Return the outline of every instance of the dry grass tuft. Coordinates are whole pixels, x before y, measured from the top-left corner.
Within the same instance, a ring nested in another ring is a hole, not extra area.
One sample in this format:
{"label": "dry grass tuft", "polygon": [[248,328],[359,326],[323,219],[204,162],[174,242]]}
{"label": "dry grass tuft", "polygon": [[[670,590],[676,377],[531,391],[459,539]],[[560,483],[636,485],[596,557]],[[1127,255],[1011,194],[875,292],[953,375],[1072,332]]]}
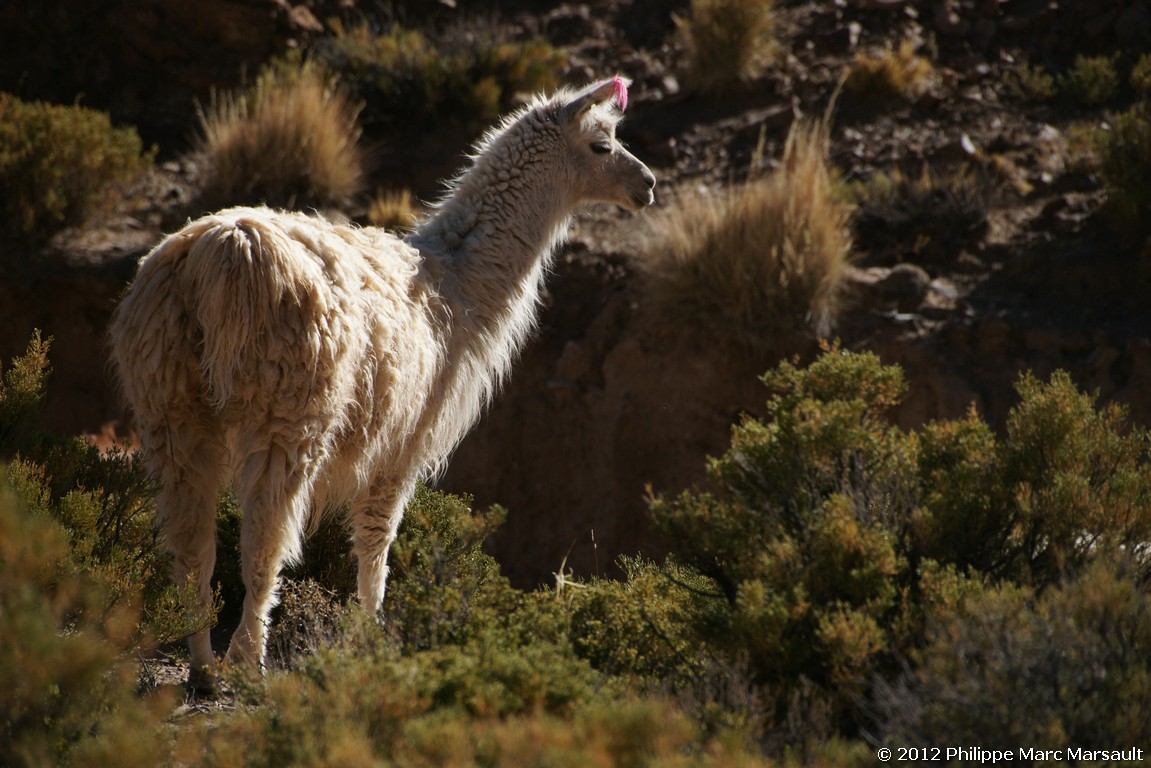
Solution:
{"label": "dry grass tuft", "polygon": [[826,122],[797,122],[787,138],[781,169],[765,179],[751,181],[716,196],[695,195],[657,220],[650,257],[644,265],[653,302],[667,313],[724,329],[744,341],[759,345],[774,331],[806,324],[820,334],[828,334],[836,317],[841,286],[851,247],[849,230],[850,206],[836,193],[834,177],[828,162],[829,135]]}
{"label": "dry grass tuft", "polygon": [[994,193],[998,174],[1008,181],[1009,168],[992,160],[986,166],[968,165],[939,174],[925,164],[919,174],[909,174],[898,168],[877,175],[851,188],[856,202],[854,226],[857,242],[862,248],[873,251],[897,251],[900,257],[912,257],[918,262],[938,262],[951,260],[965,247],[971,246],[984,235],[987,227],[988,201]]}
{"label": "dry grass tuft", "polygon": [[413,200],[412,193],[407,189],[400,190],[379,190],[369,204],[366,216],[368,223],[373,226],[395,231],[405,231],[413,228],[417,218],[417,208]]}
{"label": "dry grass tuft", "polygon": [[360,107],[352,102],[317,65],[282,63],[264,71],[253,88],[246,93],[215,95],[207,109],[201,110],[202,134],[198,143],[208,169],[202,201],[210,207],[233,204],[258,203],[290,208],[346,205],[362,188],[364,173],[357,121]]}
{"label": "dry grass tuft", "polygon": [[686,77],[688,86],[695,90],[727,87],[759,76],[775,54],[776,46],[774,35],[773,0],[692,0],[690,17],[675,19],[688,54]]}
{"label": "dry grass tuft", "polygon": [[858,54],[855,61],[846,78],[845,88],[852,93],[904,98],[914,100],[928,92],[937,77],[934,67],[928,60],[916,54],[916,44],[911,40],[904,40],[897,49],[889,45],[881,51],[862,52]]}

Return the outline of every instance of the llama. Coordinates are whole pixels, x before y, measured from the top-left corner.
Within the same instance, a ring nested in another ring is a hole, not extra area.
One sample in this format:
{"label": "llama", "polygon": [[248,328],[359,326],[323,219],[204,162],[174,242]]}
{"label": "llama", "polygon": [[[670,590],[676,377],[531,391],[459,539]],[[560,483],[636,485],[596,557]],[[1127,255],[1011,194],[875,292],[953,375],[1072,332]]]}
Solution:
{"label": "llama", "polygon": [[[258,208],[231,208],[190,223],[146,254],[110,325],[112,359],[151,468],[161,482],[157,516],[179,585],[191,582],[205,611],[210,605],[215,553],[215,506],[220,489],[230,482],[242,507],[241,552],[245,595],[240,622],[231,639],[225,662],[263,668],[266,625],[282,565],[300,558],[303,536],[324,512],[344,503],[358,569],[358,599],[367,610],[377,612],[385,596],[388,551],[417,482],[439,471],[501,383],[534,324],[550,256],[565,236],[570,216],[581,203],[604,202],[636,211],[654,201],[655,177],[616,140],[615,130],[627,102],[627,82],[618,78],[536,99],[489,132],[430,216],[403,240],[377,229],[332,224],[320,217]],[[216,664],[207,630],[191,636],[189,685],[211,688]]]}

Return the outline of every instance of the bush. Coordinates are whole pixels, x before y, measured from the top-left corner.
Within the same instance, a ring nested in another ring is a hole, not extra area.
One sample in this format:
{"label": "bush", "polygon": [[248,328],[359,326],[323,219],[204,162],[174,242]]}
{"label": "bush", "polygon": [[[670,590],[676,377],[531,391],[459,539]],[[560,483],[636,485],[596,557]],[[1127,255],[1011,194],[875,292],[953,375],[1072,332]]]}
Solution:
{"label": "bush", "polygon": [[916,667],[905,672],[893,683],[880,683],[878,708],[887,743],[900,746],[981,745],[998,748],[1095,749],[1110,750],[1146,744],[1151,736],[1151,722],[1145,716],[1151,705],[1151,596],[1130,574],[1100,560],[1076,580],[1056,587],[1037,597],[1030,589],[1005,586],[963,602],[957,612],[932,626],[929,645],[923,650]]}
{"label": "bush", "polygon": [[988,174],[980,168],[967,167],[944,174],[935,173],[925,164],[918,175],[908,174],[897,168],[888,173],[879,173],[864,182],[853,185],[852,190],[856,205],[853,224],[859,246],[874,251],[895,250],[898,259],[914,257],[917,262],[951,261],[964,246],[970,247],[982,239],[988,226],[988,206],[993,186]]}
{"label": "bush", "polygon": [[826,354],[805,370],[786,362],[763,379],[773,395],[767,404],[768,422],[748,417],[733,429],[731,447],[723,457],[709,461],[708,472],[714,486],[727,490],[722,499],[706,494],[688,494],[675,501],[654,500],[652,515],[657,527],[667,535],[678,555],[718,583],[730,602],[735,602],[741,582],[764,575],[762,553],[770,551],[782,534],[806,536],[815,516],[823,518],[825,505],[831,502],[838,517],[847,502],[866,524],[888,522],[898,531],[914,500],[908,472],[915,457],[903,434],[883,421],[883,412],[900,401],[906,386],[899,368],[882,366],[873,354],[848,354],[829,346]]}
{"label": "bush", "polygon": [[[469,498],[434,492],[421,486],[408,506],[389,558],[391,573],[382,614],[388,640],[407,654],[465,644],[484,631],[506,624],[502,619],[515,613],[524,599],[500,574],[497,562],[481,550],[485,540],[502,522],[506,514],[498,506],[484,513],[472,512]],[[273,612],[268,649],[273,665],[287,669],[297,668],[301,659],[339,643],[347,616],[345,603],[355,597],[357,571],[342,514],[331,514],[305,541],[302,562],[284,569],[282,602]],[[240,569],[239,536],[241,513],[234,499],[227,495],[217,513],[220,546],[215,581],[227,609],[222,621],[236,621],[244,592]]]}
{"label": "bush", "polygon": [[1087,107],[1097,107],[1114,99],[1118,95],[1120,81],[1116,68],[1118,54],[1110,57],[1092,57],[1076,56],[1072,67],[1063,75],[1058,78],[1058,84],[1061,91],[1077,103]]}
{"label": "bush", "polygon": [[1019,96],[1028,101],[1037,102],[1048,102],[1055,98],[1057,91],[1055,78],[1044,67],[1022,62],[1009,70],[1010,79],[1009,84],[1012,90]]}
{"label": "bush", "polygon": [[914,483],[914,441],[882,420],[882,412],[899,401],[905,385],[898,369],[882,367],[873,355],[853,355],[832,348],[806,371],[786,363],[764,379],[773,394],[767,405],[768,422],[748,418],[733,431],[731,450],[708,464],[711,485],[721,493],[692,492],[652,501],[652,518],[677,555],[713,581],[727,603],[726,615],[706,634],[709,647],[722,648],[729,658],[746,657],[755,682],[775,698],[774,711],[782,714],[809,681],[816,684],[815,698],[829,708],[833,722],[853,719],[856,706],[884,655],[891,651],[889,634],[899,611],[900,590],[912,576],[901,548],[917,495]]}
{"label": "bush", "polygon": [[925,425],[920,434],[917,475],[919,484],[923,490],[923,503],[916,513],[913,525],[918,547],[925,556],[954,565],[964,570],[1003,576],[1012,571],[1012,562],[1005,545],[1012,533],[1013,517],[1005,511],[1010,508],[1010,488],[1001,473],[1000,445],[988,425],[972,411],[965,419]]}
{"label": "bush", "polygon": [[485,540],[505,519],[506,513],[497,507],[482,514],[474,513],[470,507],[470,499],[435,493],[421,487],[409,505],[389,558],[392,577],[389,581],[385,612],[387,623],[399,637],[403,648],[410,651],[431,649],[447,644],[459,644],[467,641],[499,615],[515,609],[519,593],[513,590],[500,573],[498,563],[481,549]]}
{"label": "bush", "polygon": [[[197,723],[183,734],[176,754],[182,763],[209,766],[225,765],[366,766],[518,766],[525,765],[588,766],[679,766],[712,764],[691,756],[695,728],[669,704],[602,692],[568,709],[552,710],[541,700],[530,704],[516,697],[540,693],[535,683],[553,684],[558,677],[556,664],[533,653],[521,658],[495,646],[483,653],[461,651],[427,665],[422,657],[410,660],[374,656],[331,654],[316,658],[298,674],[269,676],[259,707],[243,709],[218,724]],[[718,766],[741,756],[741,750],[716,746]],[[743,765],[755,765],[750,755],[742,752]],[[450,694],[442,697],[444,684],[450,685]],[[510,700],[504,697],[515,688],[518,693]]]}
{"label": "bush", "polygon": [[103,453],[79,439],[57,437],[43,432],[38,422],[39,400],[46,386],[50,341],[42,340],[38,332],[33,335],[25,354],[12,361],[4,376],[5,386],[0,388],[0,445],[9,442],[0,458],[11,459],[5,478],[33,514],[56,522],[68,533],[70,556],[80,570],[103,584],[104,613],[129,607],[140,620],[132,640],[137,643],[172,642],[211,621],[213,617],[197,617],[192,609],[194,598],[190,591],[176,589],[170,582],[170,565],[156,531],[153,499],[158,489],[154,480],[145,470],[141,455],[117,447]]}
{"label": "bush", "polygon": [[1151,539],[1151,476],[1147,473],[1151,450],[1151,437],[1145,429],[1128,429],[1126,409],[1114,404],[1098,409],[1094,397],[1078,392],[1067,373],[1057,372],[1046,385],[1030,375],[1022,376],[1017,386],[1021,401],[1008,417],[1006,445],[1003,450],[1003,474],[1011,493],[1012,532],[1005,543],[1020,580],[1040,585],[1052,584],[1082,569],[1088,562],[1101,555],[1144,550]]}
{"label": "bush", "polygon": [[10,459],[20,451],[29,447],[37,433],[41,402],[44,395],[50,370],[48,355],[52,339],[43,339],[38,328],[34,333],[24,354],[11,361],[0,382],[0,460]]}
{"label": "bush", "polygon": [[788,362],[764,378],[772,393],[764,420],[747,418],[733,430],[731,449],[708,464],[709,488],[651,500],[653,521],[683,565],[664,572],[662,588],[645,587],[659,571],[634,571],[608,608],[593,598],[586,602],[576,648],[602,668],[683,680],[706,674],[709,658],[746,668],[754,696],[766,702],[763,732],[787,731],[788,717],[827,723],[822,735],[854,736],[871,721],[866,705],[878,679],[891,680],[927,642],[932,626],[951,625],[962,606],[983,599],[989,588],[1043,590],[1089,578],[1096,563],[1122,560],[1139,579],[1146,579],[1151,517],[1151,457],[1147,433],[1125,427],[1125,413],[1117,407],[1099,408],[1061,372],[1045,384],[1028,375],[1019,380],[1020,402],[1008,418],[1006,439],[999,440],[973,412],[964,420],[932,424],[915,434],[896,429],[882,415],[902,398],[905,386],[900,370],[880,365],[874,355],[847,353],[833,346],[804,370]]}
{"label": "bush", "polygon": [[251,89],[244,93],[216,95],[200,114],[201,130],[197,148],[207,168],[201,203],[209,208],[240,204],[264,203],[275,207],[301,208],[345,205],[361,190],[364,174],[357,121],[360,109],[317,64],[287,60],[266,68]]}
{"label": "bush", "polygon": [[825,334],[834,321],[851,243],[847,227],[850,207],[836,195],[827,156],[828,136],[825,124],[796,123],[788,136],[781,169],[766,179],[749,182],[717,197],[692,197],[653,223],[650,249],[643,267],[652,301],[665,313],[720,329],[746,342],[761,343],[783,327],[809,326]]}
{"label": "bush", "polygon": [[889,45],[881,51],[862,52],[858,54],[847,75],[844,85],[849,92],[870,96],[893,97],[915,100],[926,93],[932,86],[936,77],[935,69],[928,60],[917,55],[914,40],[904,40],[897,49]]}
{"label": "bush", "polygon": [[1141,103],[1115,116],[1110,131],[1095,133],[1100,161],[1100,171],[1107,193],[1105,212],[1112,226],[1123,239],[1137,247],[1144,246],[1151,231],[1146,223],[1151,213],[1151,118],[1151,107],[1146,103]]}
{"label": "bush", "polygon": [[761,74],[775,54],[773,2],[766,0],[692,0],[690,14],[687,18],[675,18],[686,49],[686,75],[688,86],[699,91],[726,87],[753,79]]}
{"label": "bush", "polygon": [[[148,484],[127,456],[90,454],[83,445],[33,435],[7,474],[27,504],[0,488],[0,684],[10,705],[0,709],[0,759],[4,764],[393,765],[752,766],[774,755],[784,765],[861,765],[874,762],[862,734],[876,734],[894,746],[972,745],[1109,748],[1146,742],[1151,693],[1151,601],[1147,589],[1151,519],[1151,436],[1127,425],[1125,412],[1078,391],[1066,374],[1018,379],[1019,402],[998,438],[976,413],[909,432],[885,418],[907,390],[901,371],[831,345],[807,367],[787,361],[763,377],[770,393],[763,419],[745,418],[733,431],[730,449],[708,463],[709,487],[651,499],[652,518],[674,554],[662,563],[624,559],[622,581],[557,579],[557,589],[527,594],[511,589],[481,545],[502,519],[501,509],[475,515],[468,500],[419,489],[394,546],[385,624],[342,602],[352,589],[345,534],[333,517],[288,585],[271,634],[274,666],[264,677],[231,676],[236,707],[224,718],[201,715],[160,727],[153,701],[133,699],[126,657],[140,646],[137,605],[149,609],[154,559],[146,531]],[[48,349],[35,338],[28,354],[12,363],[0,396],[0,413],[26,414],[40,388]],[[234,504],[221,505],[222,562],[237,561]]]}
{"label": "bush", "polygon": [[9,94],[0,94],[0,207],[3,211],[3,230],[6,235],[35,240],[45,239],[63,227],[76,225],[102,207],[108,185],[129,179],[151,164],[155,151],[143,152],[142,143],[134,128],[114,128],[107,114],[79,106],[61,106],[38,102],[25,102]]}
{"label": "bush", "polygon": [[722,610],[723,596],[712,581],[695,570],[671,561],[660,565],[637,558],[623,558],[620,563],[625,575],[624,581],[598,580],[577,586],[570,596],[570,634],[574,649],[597,668],[611,674],[658,682],[660,689],[680,693],[690,689],[709,672],[708,666],[716,660],[697,630]]}
{"label": "bush", "polygon": [[166,741],[159,726],[158,710],[165,702],[144,702],[133,697],[132,669],[121,655],[134,644],[136,620],[131,604],[109,604],[104,583],[71,558],[68,535],[54,521],[21,505],[7,483],[0,481],[0,630],[0,687],[3,705],[0,709],[0,763],[6,766],[35,768],[46,766],[155,765]]}
{"label": "bush", "polygon": [[1094,398],[1079,392],[1066,374],[1058,372],[1045,384],[1026,374],[1016,384],[1021,400],[1008,418],[1006,441],[997,443],[986,426],[973,415],[961,422],[933,425],[922,432],[919,476],[927,494],[918,522],[919,546],[924,556],[1040,588],[1073,576],[1098,557],[1143,550],[1151,532],[1151,479],[1146,475],[1151,449],[1147,431],[1127,428],[1125,410],[1115,405],[1097,409]]}
{"label": "bush", "polygon": [[317,48],[317,54],[366,105],[364,119],[371,128],[417,134],[443,122],[473,130],[486,125],[514,105],[518,96],[554,89],[566,56],[541,38],[513,39],[507,31],[493,24],[453,26],[435,37],[395,24],[378,34],[366,26],[341,29]]}

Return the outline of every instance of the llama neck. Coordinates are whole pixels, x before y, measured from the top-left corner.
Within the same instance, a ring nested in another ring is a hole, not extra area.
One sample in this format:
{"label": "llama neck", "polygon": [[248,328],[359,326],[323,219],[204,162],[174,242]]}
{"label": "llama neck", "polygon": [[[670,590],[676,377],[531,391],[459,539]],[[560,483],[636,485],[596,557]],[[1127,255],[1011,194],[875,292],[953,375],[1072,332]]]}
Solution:
{"label": "llama neck", "polygon": [[572,207],[554,173],[515,156],[499,162],[504,153],[482,156],[473,168],[457,180],[454,194],[441,204],[437,213],[407,239],[424,257],[424,273],[442,308],[436,312],[444,342],[442,375],[432,416],[439,454],[446,456],[475,422],[504,380],[535,322],[548,260],[565,232]]}
{"label": "llama neck", "polygon": [[439,281],[439,295],[452,312],[452,337],[458,341],[471,337],[474,343],[518,345],[534,323],[544,275],[554,247],[563,239],[571,207],[553,173],[529,163],[499,162],[498,158],[483,158],[457,182],[455,193],[440,205],[438,212],[410,237],[410,242],[423,252],[430,273]]}

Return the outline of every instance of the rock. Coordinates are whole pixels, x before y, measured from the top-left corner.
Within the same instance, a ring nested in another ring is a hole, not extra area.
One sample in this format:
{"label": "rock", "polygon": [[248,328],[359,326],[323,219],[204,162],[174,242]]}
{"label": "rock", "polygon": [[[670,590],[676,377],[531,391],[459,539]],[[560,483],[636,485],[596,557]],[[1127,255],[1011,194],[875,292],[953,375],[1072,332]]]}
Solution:
{"label": "rock", "polygon": [[975,342],[976,350],[982,357],[992,359],[1009,357],[1012,344],[1012,328],[1009,323],[998,317],[986,317],[977,325]]}
{"label": "rock", "polygon": [[921,267],[908,263],[903,263],[892,268],[886,277],[876,284],[877,292],[882,301],[893,305],[901,312],[912,312],[919,308],[926,296],[931,282],[930,275]]}
{"label": "rock", "polygon": [[966,37],[971,30],[971,24],[960,16],[956,3],[951,0],[937,4],[933,17],[933,22],[936,30],[945,36],[954,37]]}
{"label": "rock", "polygon": [[595,31],[589,7],[583,4],[574,6],[565,5],[549,14],[544,21],[544,29],[549,39],[557,45],[570,45],[576,42],[594,35]]}

